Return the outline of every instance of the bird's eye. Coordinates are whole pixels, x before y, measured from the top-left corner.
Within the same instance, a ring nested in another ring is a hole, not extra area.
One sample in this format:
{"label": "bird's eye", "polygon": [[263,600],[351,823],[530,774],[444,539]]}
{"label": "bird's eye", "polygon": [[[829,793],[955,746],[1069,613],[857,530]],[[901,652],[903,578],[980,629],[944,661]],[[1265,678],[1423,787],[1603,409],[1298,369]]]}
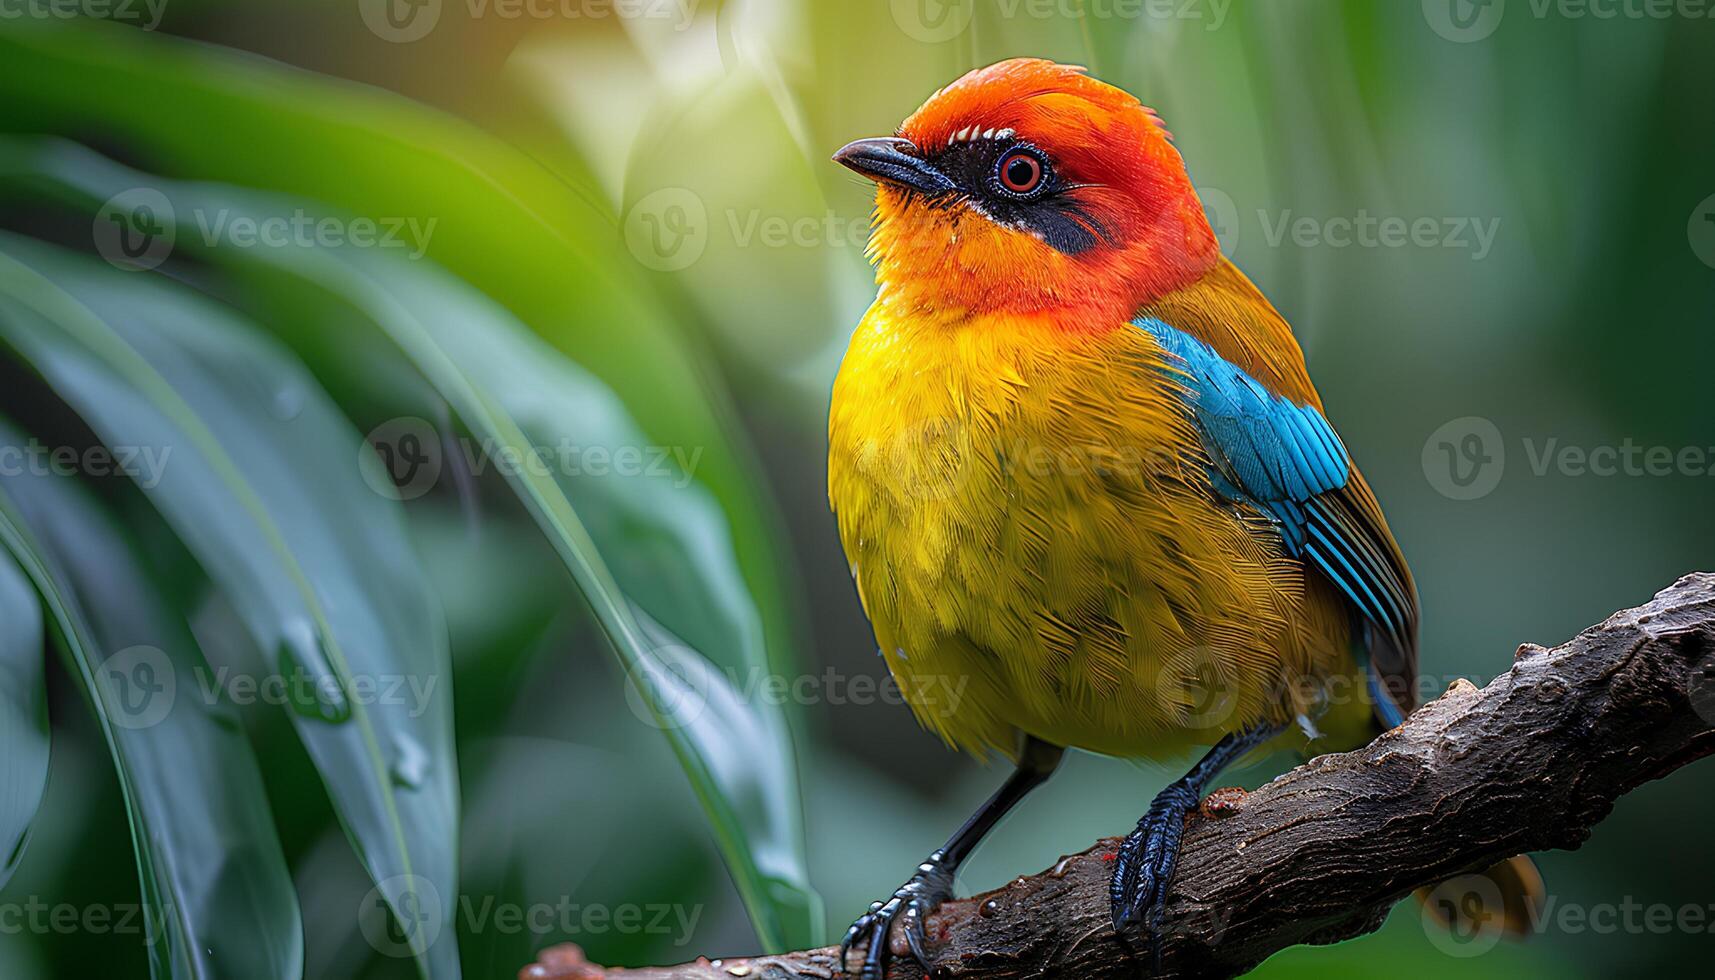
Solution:
{"label": "bird's eye", "polygon": [[1004,155],[997,165],[996,175],[1001,186],[1012,194],[1027,195],[1042,187],[1046,171],[1043,162],[1034,154],[1021,150],[1015,150]]}

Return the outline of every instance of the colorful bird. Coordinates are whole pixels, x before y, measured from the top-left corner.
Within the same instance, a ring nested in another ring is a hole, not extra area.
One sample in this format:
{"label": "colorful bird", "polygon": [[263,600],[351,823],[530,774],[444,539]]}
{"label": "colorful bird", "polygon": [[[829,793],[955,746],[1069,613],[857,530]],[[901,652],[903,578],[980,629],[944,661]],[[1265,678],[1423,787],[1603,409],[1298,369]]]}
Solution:
{"label": "colorful bird", "polygon": [[[1211,745],[1199,763],[1160,793],[1118,852],[1112,883],[1112,921],[1121,936],[1145,934],[1156,950],[1185,820],[1223,768],[1259,748],[1359,745],[1415,707],[1418,605],[1411,575],[1374,497],[1327,419],[1288,323],[1223,254],[1168,131],[1136,98],[1071,66],[1020,58],[970,72],[933,96],[890,137],[850,142],[834,160],[878,183],[870,250],[880,291],[852,338],[832,393],[828,489],[843,545],[883,657],[920,722],[960,749],[1009,757],[1018,767],[997,793],[892,895],[853,923],[842,950],[867,940],[862,977],[882,977],[894,920],[927,969],[925,916],[950,895],[953,871],[1008,810],[1054,772],[1067,746],[1127,758],[1171,759]],[[1524,870],[1495,876],[1513,893],[1529,882]]]}

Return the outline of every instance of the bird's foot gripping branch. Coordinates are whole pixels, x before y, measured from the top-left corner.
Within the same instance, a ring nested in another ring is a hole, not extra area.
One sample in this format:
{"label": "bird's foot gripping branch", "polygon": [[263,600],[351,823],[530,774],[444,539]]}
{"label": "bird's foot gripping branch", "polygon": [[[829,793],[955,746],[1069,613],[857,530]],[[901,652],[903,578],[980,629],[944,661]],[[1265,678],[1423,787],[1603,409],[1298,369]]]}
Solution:
{"label": "bird's foot gripping branch", "polygon": [[[1189,825],[1169,904],[1161,977],[1216,978],[1240,975],[1276,951],[1298,944],[1327,944],[1377,929],[1395,903],[1414,890],[1492,865],[1516,853],[1578,847],[1625,793],[1715,751],[1715,574],[1697,573],[1682,579],[1645,606],[1620,612],[1557,648],[1522,645],[1510,670],[1482,689],[1463,681],[1361,750],[1318,757],[1249,794],[1219,793],[1220,806],[1205,805]],[[1145,968],[1112,933],[1108,889],[1117,840],[1107,839],[1043,872],[977,896],[944,904],[928,921],[935,977],[1129,979]],[[834,948],[642,969],[606,969],[589,964],[574,947],[558,947],[519,974],[530,980],[829,980],[840,973]],[[907,955],[892,960],[889,977],[918,980],[924,973]],[[863,950],[851,953],[853,975]]]}

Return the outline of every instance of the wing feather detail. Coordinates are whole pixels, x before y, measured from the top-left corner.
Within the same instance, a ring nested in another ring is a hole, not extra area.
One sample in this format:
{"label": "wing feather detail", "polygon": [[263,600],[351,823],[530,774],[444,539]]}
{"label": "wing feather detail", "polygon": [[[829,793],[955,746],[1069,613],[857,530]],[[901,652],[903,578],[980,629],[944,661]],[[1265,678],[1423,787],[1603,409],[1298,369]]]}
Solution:
{"label": "wing feather detail", "polygon": [[1204,341],[1153,316],[1133,322],[1156,339],[1165,353],[1210,463],[1212,486],[1227,502],[1259,511],[1277,528],[1289,552],[1319,571],[1344,595],[1363,624],[1369,665],[1387,699],[1377,698],[1377,716],[1386,724],[1396,724],[1415,704],[1416,647],[1418,607],[1412,579],[1372,492],[1354,467],[1340,439],[1318,406],[1275,393]]}

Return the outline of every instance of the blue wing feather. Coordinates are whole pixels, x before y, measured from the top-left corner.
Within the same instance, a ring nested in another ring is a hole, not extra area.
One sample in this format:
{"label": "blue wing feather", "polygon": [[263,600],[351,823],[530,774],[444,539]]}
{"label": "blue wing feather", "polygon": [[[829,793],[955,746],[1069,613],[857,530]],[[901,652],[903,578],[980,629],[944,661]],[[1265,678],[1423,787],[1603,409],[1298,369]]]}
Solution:
{"label": "blue wing feather", "polygon": [[[1386,533],[1353,501],[1370,497],[1359,481],[1354,481],[1350,458],[1332,426],[1318,409],[1275,394],[1201,340],[1156,318],[1141,318],[1134,324],[1152,335],[1167,354],[1212,465],[1211,484],[1226,500],[1249,506],[1267,516],[1278,529],[1289,553],[1316,567],[1347,598],[1365,625],[1367,656],[1389,661],[1378,666],[1391,677],[1415,672],[1416,600],[1407,574],[1390,542],[1376,539]],[[1390,725],[1398,722],[1401,706],[1378,697],[1377,714]],[[1410,708],[1409,692],[1395,691],[1395,698]]]}
{"label": "blue wing feather", "polygon": [[1136,324],[1154,336],[1173,360],[1192,415],[1215,468],[1216,486],[1230,499],[1255,505],[1280,523],[1298,526],[1283,529],[1290,540],[1304,540],[1304,505],[1323,493],[1346,486],[1350,471],[1349,457],[1324,417],[1314,407],[1297,404],[1273,394],[1202,341],[1157,319],[1144,319]]}

